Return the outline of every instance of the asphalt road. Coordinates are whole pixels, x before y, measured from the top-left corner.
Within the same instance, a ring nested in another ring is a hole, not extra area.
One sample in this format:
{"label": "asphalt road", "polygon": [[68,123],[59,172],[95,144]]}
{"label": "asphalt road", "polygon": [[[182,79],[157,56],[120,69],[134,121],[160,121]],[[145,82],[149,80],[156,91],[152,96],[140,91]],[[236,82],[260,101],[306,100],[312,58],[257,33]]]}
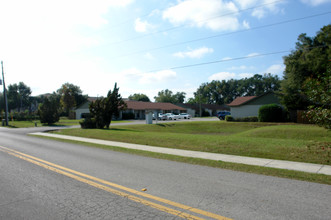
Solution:
{"label": "asphalt road", "polygon": [[[15,129],[0,128],[0,219],[176,219],[185,214],[205,218],[213,217],[212,213],[234,219],[330,219],[331,213],[331,186],[326,185],[226,170],[150,158],[60,142],[24,135],[28,132],[44,130],[49,128]],[[207,212],[195,212],[194,208]],[[192,210],[186,210],[184,205],[188,206]],[[141,189],[148,189],[144,193]],[[100,179],[107,181],[102,183]]]}

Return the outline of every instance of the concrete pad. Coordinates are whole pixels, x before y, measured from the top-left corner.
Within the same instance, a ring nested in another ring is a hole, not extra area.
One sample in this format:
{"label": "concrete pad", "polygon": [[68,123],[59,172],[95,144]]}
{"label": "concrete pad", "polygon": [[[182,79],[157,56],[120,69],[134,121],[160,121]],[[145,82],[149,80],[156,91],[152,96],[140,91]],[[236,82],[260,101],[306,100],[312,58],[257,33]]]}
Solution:
{"label": "concrete pad", "polygon": [[313,173],[317,173],[321,168],[323,165],[307,163],[295,162],[289,161],[273,160],[273,161],[266,165],[266,167],[278,168],[283,169],[293,170],[307,172]]}
{"label": "concrete pad", "polygon": [[262,166],[266,166],[268,164],[272,161],[271,159],[267,159],[259,158],[250,157],[236,156],[232,155],[229,159],[223,161],[226,161],[224,162],[240,163],[250,165]]}
{"label": "concrete pad", "polygon": [[323,165],[321,169],[316,173],[320,174],[331,175],[331,166],[325,165]]}

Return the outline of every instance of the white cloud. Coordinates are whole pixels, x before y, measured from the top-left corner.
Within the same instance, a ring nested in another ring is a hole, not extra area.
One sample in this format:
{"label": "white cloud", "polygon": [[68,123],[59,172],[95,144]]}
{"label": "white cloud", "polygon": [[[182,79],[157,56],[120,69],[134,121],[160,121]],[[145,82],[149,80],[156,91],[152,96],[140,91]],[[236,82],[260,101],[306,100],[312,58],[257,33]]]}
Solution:
{"label": "white cloud", "polygon": [[265,15],[266,13],[267,15],[267,11],[262,8],[257,8],[259,9],[254,9],[253,13],[252,11],[252,16],[255,17],[259,18],[260,19],[264,17]]}
{"label": "white cloud", "polygon": [[106,0],[107,3],[108,1],[109,6],[118,7],[124,7],[134,2],[136,0],[120,0],[122,1],[114,0]]}
{"label": "white cloud", "polygon": [[259,53],[258,53],[254,52],[256,53],[251,53],[246,56],[248,57],[254,57],[259,55]]}
{"label": "white cloud", "polygon": [[[169,20],[172,24],[176,25],[180,25],[187,24],[196,27],[205,27],[214,30],[237,30],[240,26],[236,13],[238,10],[234,3],[229,1],[228,2],[216,0],[188,0],[184,1],[181,1],[176,5],[167,9],[163,13],[163,19]],[[225,16],[219,16],[225,14],[232,14]]]}
{"label": "white cloud", "polygon": [[316,6],[327,3],[331,3],[331,0],[301,0],[301,2],[303,2],[304,4],[313,5],[311,6]]}
{"label": "white cloud", "polygon": [[258,0],[235,0],[236,3],[240,5],[240,7],[244,9],[247,8],[251,7],[251,6],[255,5],[260,1]]}
{"label": "white cloud", "polygon": [[152,11],[148,16],[149,17],[157,16],[162,13],[161,12],[159,9],[158,9],[156,9]]}
{"label": "white cloud", "polygon": [[222,72],[211,75],[208,79],[209,81],[216,80],[220,80],[218,81],[225,80],[236,79],[249,78],[255,75],[253,74],[255,73],[242,73],[226,72]]}
{"label": "white cloud", "polygon": [[138,17],[135,21],[135,31],[143,33],[149,31],[147,30],[153,27],[153,25],[152,25],[146,21],[143,21],[139,18]]}
{"label": "white cloud", "polygon": [[220,60],[225,61],[227,61],[232,59],[234,58],[229,57],[225,57]]}
{"label": "white cloud", "polygon": [[247,8],[257,7],[252,11],[251,15],[260,19],[264,17],[268,14],[271,13],[276,14],[280,12],[282,12],[282,10],[280,7],[280,5],[285,3],[285,1],[281,2],[281,1],[276,2],[273,0],[235,0],[236,4],[242,9],[249,9]]}
{"label": "white cloud", "polygon": [[242,70],[253,69],[256,67],[252,66],[240,65],[242,66],[233,66],[227,69],[230,70]]}
{"label": "white cloud", "polygon": [[250,25],[248,21],[244,20],[243,23],[243,27],[246,29],[250,29]]}
{"label": "white cloud", "polygon": [[153,72],[149,72],[145,73],[135,68],[130,68],[132,69],[124,70],[120,75],[124,78],[128,79],[133,82],[137,82],[140,84],[160,83],[164,83],[172,81],[176,79],[178,74],[174,71],[170,70],[165,70]]}
{"label": "white cloud", "polygon": [[266,73],[270,73],[274,75],[282,76],[283,73],[285,69],[285,66],[282,64],[276,64],[271,66],[264,72]]}
{"label": "white cloud", "polygon": [[148,52],[145,54],[144,55],[145,58],[150,60],[154,60],[156,58],[150,53]]}
{"label": "white cloud", "polygon": [[219,72],[221,73],[216,73],[212,75],[209,77],[208,78],[209,81],[216,80],[227,80],[232,79],[236,77],[236,74],[235,73],[225,72]]}
{"label": "white cloud", "polygon": [[190,58],[200,58],[204,56],[204,55],[209,53],[213,53],[214,50],[212,48],[202,47],[197,49],[184,52],[178,52],[173,54],[173,56],[181,58],[189,57]]}
{"label": "white cloud", "polygon": [[240,73],[239,76],[240,79],[245,78],[249,78],[255,75],[252,73]]}

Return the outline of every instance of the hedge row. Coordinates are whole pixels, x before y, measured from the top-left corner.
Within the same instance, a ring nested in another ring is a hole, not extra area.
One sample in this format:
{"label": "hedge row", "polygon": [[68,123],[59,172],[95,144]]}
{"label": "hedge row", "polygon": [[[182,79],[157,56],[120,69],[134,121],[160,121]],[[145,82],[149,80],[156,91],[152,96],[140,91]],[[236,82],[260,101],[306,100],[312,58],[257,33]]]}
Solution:
{"label": "hedge row", "polygon": [[287,117],[287,112],[280,106],[276,104],[267,104],[269,105],[265,105],[261,106],[258,113],[258,117],[254,116],[250,117],[234,118],[230,115],[226,116],[225,119],[226,121],[243,122],[285,122]]}
{"label": "hedge row", "polygon": [[241,122],[258,122],[258,117],[254,116],[246,117],[238,118],[234,119],[232,116],[228,115],[225,117],[225,121]]}
{"label": "hedge row", "polygon": [[[38,114],[26,112],[12,112],[14,113],[9,113],[8,117],[10,120],[21,121],[28,121],[39,120],[40,118]],[[5,113],[1,114],[1,120],[4,119],[5,119],[5,114],[3,114]]]}

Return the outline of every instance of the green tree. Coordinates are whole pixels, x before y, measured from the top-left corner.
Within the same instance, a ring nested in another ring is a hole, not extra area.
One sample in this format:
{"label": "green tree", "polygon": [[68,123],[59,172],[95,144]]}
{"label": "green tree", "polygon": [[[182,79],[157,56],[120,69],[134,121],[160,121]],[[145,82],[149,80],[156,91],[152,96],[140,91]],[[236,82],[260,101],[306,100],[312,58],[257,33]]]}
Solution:
{"label": "green tree", "polygon": [[126,104],[119,93],[119,88],[117,88],[117,83],[115,83],[113,91],[109,90],[109,91],[106,98],[105,99],[105,109],[103,119],[108,130],[109,127],[113,116],[114,116],[118,117],[121,110],[123,110],[126,108]]}
{"label": "green tree", "polygon": [[30,106],[30,97],[32,92],[30,88],[22,82],[19,82],[19,84],[15,84],[17,83],[8,86],[8,91],[7,95],[8,99],[8,107],[9,111],[10,111],[16,108],[19,113],[24,108],[26,108]]}
{"label": "green tree", "polygon": [[189,104],[197,104],[198,103],[198,99],[197,101],[195,97],[193,99],[192,97],[188,99],[186,103]]}
{"label": "green tree", "polygon": [[60,105],[59,101],[56,95],[57,94],[54,94],[48,97],[44,97],[43,101],[44,102],[40,104],[38,108],[38,115],[39,113],[41,123],[48,124],[54,124],[54,123],[59,121]]}
{"label": "green tree", "polygon": [[[105,99],[103,98],[99,98],[93,102],[89,105],[89,108],[91,116],[94,120],[95,124],[95,127],[93,124],[91,128],[104,128],[105,124],[105,122],[103,118],[104,113],[105,109]],[[90,119],[85,119],[85,121],[88,120]]]}
{"label": "green tree", "polygon": [[195,96],[194,100],[195,100],[204,104],[217,104],[221,105],[230,103],[236,98],[240,96],[258,96],[266,93],[272,91],[277,91],[280,86],[280,80],[278,76],[274,76],[269,73],[262,75],[257,74],[252,77],[238,80],[234,79],[228,80],[229,81],[223,80],[222,81],[214,80],[209,83],[204,83],[200,85],[200,86],[194,94]]}
{"label": "green tree", "polygon": [[304,88],[305,83],[307,79],[317,79],[325,73],[326,73],[328,61],[331,59],[331,25],[327,25],[320,30],[315,37],[309,37],[305,34],[299,35],[296,45],[296,49],[287,56],[284,57],[284,63],[286,67],[284,73],[284,79],[281,84],[280,94],[281,102],[289,109],[295,110],[299,109],[306,110],[311,103],[311,102]]}
{"label": "green tree", "polygon": [[239,86],[238,91],[240,94],[240,96],[259,96],[264,94],[270,91],[275,91],[279,90],[280,86],[280,80],[278,76],[274,76],[269,73],[268,74],[260,75],[261,74],[256,74],[252,77],[239,80]]}
{"label": "green tree", "polygon": [[304,88],[308,99],[312,104],[308,107],[308,111],[306,112],[306,116],[309,120],[311,122],[331,130],[331,60],[328,66],[330,66],[325,74],[322,74],[315,79],[313,78],[308,78],[305,82]]}
{"label": "green tree", "polygon": [[126,108],[126,104],[119,93],[119,88],[117,88],[117,83],[115,83],[113,91],[109,90],[107,97],[98,99],[92,103],[91,103],[89,107],[91,115],[95,120],[96,122],[96,127],[99,128],[104,128],[104,126],[106,126],[108,130],[113,117],[114,116],[119,116],[120,111],[125,109]]}
{"label": "green tree", "polygon": [[184,103],[186,95],[186,93],[184,92],[176,92],[178,93],[174,94],[173,99],[174,97],[174,101],[175,105],[177,103]]}
{"label": "green tree", "polygon": [[130,100],[141,101],[146,102],[150,102],[150,100],[147,95],[138,93],[136,93],[134,94],[129,96],[128,99]]}
{"label": "green tree", "polygon": [[70,83],[66,83],[62,85],[60,89],[57,90],[57,92],[61,97],[61,105],[66,115],[69,115],[70,110],[86,101],[87,101],[87,96],[82,94],[82,91],[79,86],[74,85]]}
{"label": "green tree", "polygon": [[184,103],[186,93],[184,92],[178,92],[175,94],[173,94],[173,92],[167,89],[158,92],[158,96],[154,96],[155,102],[166,102],[175,104],[178,103]]}
{"label": "green tree", "polygon": [[155,96],[154,98],[156,103],[157,102],[168,102],[173,103],[174,101],[173,96],[173,92],[167,89],[165,90],[161,90],[163,91],[158,92],[158,96]]}

